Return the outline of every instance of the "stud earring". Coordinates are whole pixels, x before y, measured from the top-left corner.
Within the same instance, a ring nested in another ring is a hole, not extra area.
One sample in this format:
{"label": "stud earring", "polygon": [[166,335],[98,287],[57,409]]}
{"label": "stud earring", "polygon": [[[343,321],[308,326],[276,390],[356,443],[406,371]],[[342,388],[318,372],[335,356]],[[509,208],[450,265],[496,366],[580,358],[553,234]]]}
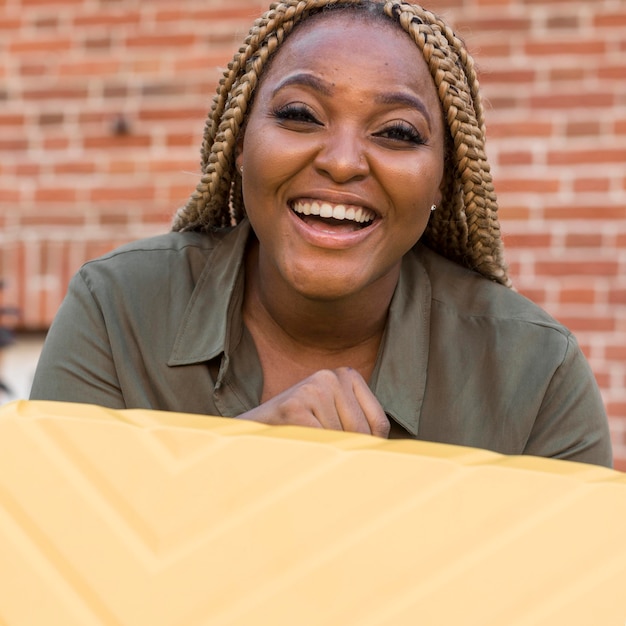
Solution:
{"label": "stud earring", "polygon": [[243,170],[244,170],[243,166],[244,165],[240,166],[239,171],[240,169],[240,174],[243,175]]}
{"label": "stud earring", "polygon": [[431,212],[432,212],[436,211],[437,207],[434,203],[431,207]]}

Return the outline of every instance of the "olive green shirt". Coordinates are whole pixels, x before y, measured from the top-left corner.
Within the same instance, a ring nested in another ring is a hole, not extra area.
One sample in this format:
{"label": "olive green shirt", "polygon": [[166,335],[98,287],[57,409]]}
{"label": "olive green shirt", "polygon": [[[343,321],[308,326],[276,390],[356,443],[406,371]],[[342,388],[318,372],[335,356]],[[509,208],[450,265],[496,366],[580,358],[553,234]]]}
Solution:
{"label": "olive green shirt", "polygon": [[[611,448],[606,415],[594,377],[572,334],[528,299],[446,259],[419,244],[405,256],[370,386],[393,424],[392,435],[485,448],[507,454],[529,454],[611,465]],[[212,234],[173,233],[132,243],[84,265],[75,277],[47,337],[35,377],[30,398],[91,403],[114,408],[140,408],[234,417],[258,406],[264,381],[253,339],[243,323],[244,253],[251,230],[246,220],[237,227]]]}

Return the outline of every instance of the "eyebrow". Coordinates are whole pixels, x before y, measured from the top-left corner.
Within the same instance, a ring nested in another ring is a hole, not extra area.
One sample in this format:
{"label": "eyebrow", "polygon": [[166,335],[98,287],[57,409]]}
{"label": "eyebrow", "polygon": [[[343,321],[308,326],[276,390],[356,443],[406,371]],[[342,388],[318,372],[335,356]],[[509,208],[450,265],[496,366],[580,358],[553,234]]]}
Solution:
{"label": "eyebrow", "polygon": [[307,73],[299,73],[287,77],[278,84],[271,94],[274,95],[282,89],[288,86],[293,85],[308,86],[326,96],[333,96],[333,89],[331,84],[317,77]]}
{"label": "eyebrow", "polygon": [[375,98],[375,102],[379,104],[394,105],[400,105],[416,109],[422,113],[430,128],[431,124],[431,115],[422,100],[409,94],[397,92],[392,92],[379,95]]}

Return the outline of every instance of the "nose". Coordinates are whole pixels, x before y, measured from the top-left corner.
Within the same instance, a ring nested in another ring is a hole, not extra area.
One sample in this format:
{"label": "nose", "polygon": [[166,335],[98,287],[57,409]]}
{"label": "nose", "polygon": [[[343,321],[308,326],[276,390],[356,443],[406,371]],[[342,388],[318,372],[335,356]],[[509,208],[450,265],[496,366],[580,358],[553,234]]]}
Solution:
{"label": "nose", "polygon": [[363,139],[355,130],[348,126],[343,128],[329,129],[316,155],[315,162],[316,169],[338,183],[345,183],[357,179],[361,179],[367,176],[370,168]]}

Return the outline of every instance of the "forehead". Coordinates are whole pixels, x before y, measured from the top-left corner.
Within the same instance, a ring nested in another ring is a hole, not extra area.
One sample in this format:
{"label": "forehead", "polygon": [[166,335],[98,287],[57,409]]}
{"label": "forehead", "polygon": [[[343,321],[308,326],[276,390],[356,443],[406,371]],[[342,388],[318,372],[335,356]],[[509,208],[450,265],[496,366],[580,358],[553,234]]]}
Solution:
{"label": "forehead", "polygon": [[261,77],[261,82],[271,78],[284,77],[285,72],[310,71],[330,77],[341,75],[346,79],[353,77],[361,82],[370,80],[378,82],[385,80],[392,84],[407,84],[420,91],[432,89],[434,94],[434,83],[421,51],[401,27],[383,16],[375,16],[365,12],[352,10],[338,10],[318,14],[299,24],[274,55],[270,65]]}

